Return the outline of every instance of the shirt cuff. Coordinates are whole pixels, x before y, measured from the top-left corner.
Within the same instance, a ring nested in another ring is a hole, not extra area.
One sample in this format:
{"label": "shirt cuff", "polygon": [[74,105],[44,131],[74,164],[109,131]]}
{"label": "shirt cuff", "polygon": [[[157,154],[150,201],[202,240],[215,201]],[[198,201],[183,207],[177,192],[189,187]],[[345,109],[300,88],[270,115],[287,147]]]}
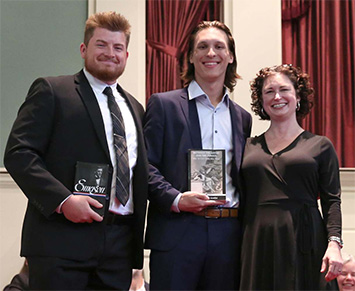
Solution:
{"label": "shirt cuff", "polygon": [[58,212],[56,213],[61,214],[62,212],[62,206],[64,203],[65,202],[66,202],[69,197],[71,197],[72,194],[70,195],[63,200],[60,205],[56,208],[55,212]]}
{"label": "shirt cuff", "polygon": [[180,213],[180,211],[178,205],[179,202],[182,195],[183,194],[179,193],[174,200],[172,205],[171,207],[171,211],[173,212]]}

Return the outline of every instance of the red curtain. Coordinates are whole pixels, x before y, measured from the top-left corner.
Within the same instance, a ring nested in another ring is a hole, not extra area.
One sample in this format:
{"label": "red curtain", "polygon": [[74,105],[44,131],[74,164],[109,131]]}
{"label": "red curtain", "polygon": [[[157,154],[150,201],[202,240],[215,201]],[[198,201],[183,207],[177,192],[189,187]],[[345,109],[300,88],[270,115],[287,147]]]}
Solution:
{"label": "red curtain", "polygon": [[146,0],[146,7],[147,14],[146,21],[146,101],[150,97],[152,93],[167,91],[183,87],[180,77],[181,69],[186,52],[189,36],[198,23],[203,20],[219,20],[221,10],[222,0]]}
{"label": "red curtain", "polygon": [[291,63],[301,68],[310,75],[312,84],[315,90],[314,107],[303,123],[304,128],[314,133],[327,136],[333,142],[338,155],[341,167],[355,167],[355,54],[355,0],[334,0],[330,1],[316,0],[282,0],[282,7],[283,63]]}

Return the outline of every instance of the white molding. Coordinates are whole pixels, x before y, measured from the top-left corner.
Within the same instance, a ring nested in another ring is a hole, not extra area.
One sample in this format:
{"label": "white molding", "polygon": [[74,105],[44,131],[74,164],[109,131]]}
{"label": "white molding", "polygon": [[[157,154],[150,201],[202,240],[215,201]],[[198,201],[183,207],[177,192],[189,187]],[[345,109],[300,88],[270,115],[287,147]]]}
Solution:
{"label": "white molding", "polygon": [[89,16],[95,13],[96,9],[96,0],[88,0],[88,16]]}
{"label": "white molding", "polygon": [[231,0],[224,0],[223,5],[223,21],[230,29],[233,35],[233,1]]}

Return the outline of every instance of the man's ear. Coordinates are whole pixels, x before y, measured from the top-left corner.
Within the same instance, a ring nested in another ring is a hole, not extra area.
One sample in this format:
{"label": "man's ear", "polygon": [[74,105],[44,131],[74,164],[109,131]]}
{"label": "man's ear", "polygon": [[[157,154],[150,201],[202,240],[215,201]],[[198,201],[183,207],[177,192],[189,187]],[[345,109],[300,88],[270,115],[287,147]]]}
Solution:
{"label": "man's ear", "polygon": [[233,63],[234,59],[233,55],[231,53],[230,55],[230,59],[228,63],[230,64]]}
{"label": "man's ear", "polygon": [[87,49],[85,44],[83,43],[81,43],[80,48],[80,53],[82,58],[85,58],[86,53],[86,49]]}

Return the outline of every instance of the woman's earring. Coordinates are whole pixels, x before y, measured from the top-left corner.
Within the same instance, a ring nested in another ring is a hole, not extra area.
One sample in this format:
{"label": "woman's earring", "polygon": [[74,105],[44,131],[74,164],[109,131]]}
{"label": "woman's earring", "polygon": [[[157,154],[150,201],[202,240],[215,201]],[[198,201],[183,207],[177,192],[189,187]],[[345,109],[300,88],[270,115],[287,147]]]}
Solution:
{"label": "woman's earring", "polygon": [[261,112],[260,116],[261,118],[266,119],[268,118],[268,116],[265,112],[263,107],[261,107],[260,114]]}
{"label": "woman's earring", "polygon": [[300,109],[300,101],[297,101],[296,111],[299,111]]}

